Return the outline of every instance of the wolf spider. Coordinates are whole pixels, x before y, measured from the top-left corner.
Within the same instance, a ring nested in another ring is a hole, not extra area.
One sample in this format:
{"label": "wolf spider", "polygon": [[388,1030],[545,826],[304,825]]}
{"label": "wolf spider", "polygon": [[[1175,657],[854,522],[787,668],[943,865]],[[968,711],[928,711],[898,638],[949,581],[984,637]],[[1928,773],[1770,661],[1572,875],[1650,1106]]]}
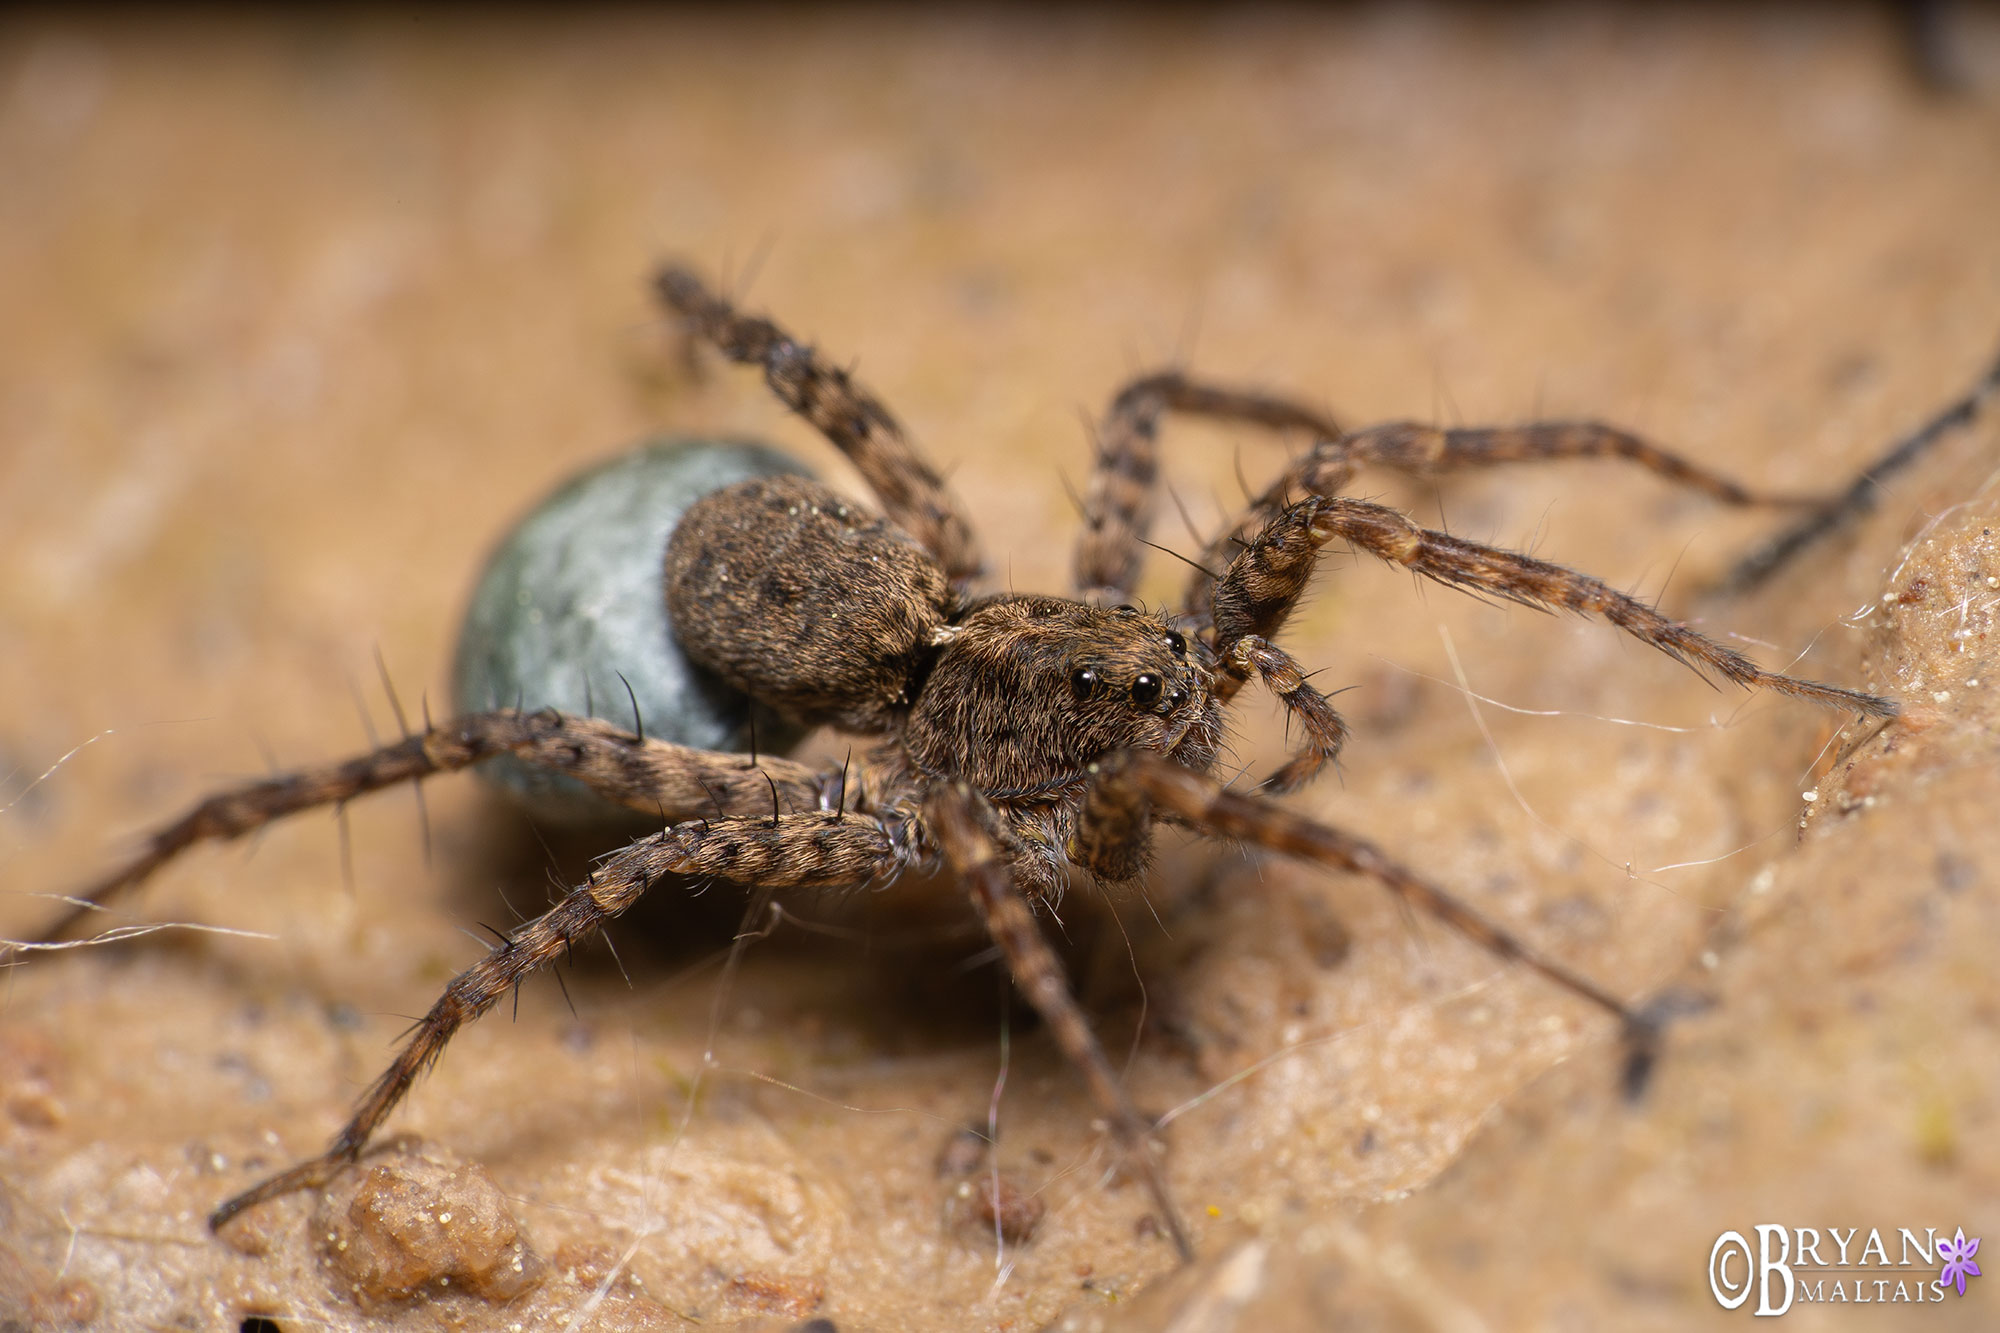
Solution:
{"label": "wolf spider", "polygon": [[[744,481],[698,500],[675,530],[666,552],[665,595],[685,653],[747,695],[795,719],[878,741],[854,772],[666,744],[594,718],[506,709],[469,713],[352,760],[259,781],[211,797],[153,835],[143,854],[82,892],[54,934],[200,840],[236,838],[282,816],[506,755],[572,778],[669,826],[618,850],[546,914],[518,926],[449,984],[324,1152],[225,1201],[209,1217],[215,1229],[254,1205],[326,1181],[350,1164],[456,1031],[672,874],[769,887],[834,888],[882,881],[910,868],[944,866],[963,883],[1017,983],[1084,1078],[1184,1258],[1193,1248],[1148,1140],[1152,1127],[1126,1096],[1036,921],[1035,906],[1055,901],[1072,867],[1108,884],[1142,876],[1155,823],[1176,825],[1367,876],[1498,956],[1524,965],[1611,1015],[1626,1038],[1628,1084],[1640,1082],[1657,1041],[1655,1019],[1351,834],[1301,816],[1271,798],[1304,787],[1340,754],[1346,724],[1275,639],[1307,586],[1322,547],[1337,540],[1447,585],[1532,606],[1596,616],[1702,672],[1870,716],[1894,717],[1895,701],[1774,673],[1594,578],[1556,564],[1423,528],[1397,510],[1340,494],[1359,467],[1374,464],[1417,474],[1527,460],[1617,457],[1736,506],[1766,499],[1615,428],[1588,422],[1445,430],[1403,422],[1350,431],[1292,400],[1213,386],[1172,372],[1140,377],[1115,395],[1099,432],[1095,474],[1085,496],[1073,597],[974,591],[982,567],[973,533],[954,498],[877,398],[769,320],[744,315],[682,267],[667,267],[654,283],[665,309],[730,359],[761,368],[772,391],[851,459],[887,514],[882,518],[804,477]],[[1317,442],[1205,549],[1176,616],[1131,607],[1157,476],[1156,427],[1171,411],[1312,434]],[[1304,742],[1252,795],[1213,777],[1226,707],[1254,680],[1281,700]]]}

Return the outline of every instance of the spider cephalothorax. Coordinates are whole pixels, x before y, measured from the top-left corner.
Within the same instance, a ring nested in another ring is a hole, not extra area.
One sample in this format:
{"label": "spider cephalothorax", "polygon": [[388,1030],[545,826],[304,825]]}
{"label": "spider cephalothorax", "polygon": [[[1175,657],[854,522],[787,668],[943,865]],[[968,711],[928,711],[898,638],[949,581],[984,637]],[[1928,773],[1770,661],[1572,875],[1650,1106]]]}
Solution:
{"label": "spider cephalothorax", "polygon": [[[614,853],[549,912],[520,926],[449,985],[325,1153],[222,1202],[211,1223],[345,1169],[455,1032],[672,873],[770,887],[849,887],[929,864],[962,882],[1018,983],[1090,1084],[1121,1147],[1138,1149],[1151,1130],[1121,1089],[1032,914],[1076,872],[1114,883],[1143,873],[1155,818],[1368,876],[1502,957],[1520,962],[1615,1017],[1628,1043],[1627,1080],[1643,1079],[1655,1033],[1647,1012],[1551,958],[1359,838],[1300,816],[1270,798],[1312,780],[1339,752],[1346,725],[1275,640],[1308,584],[1322,548],[1338,541],[1441,583],[1525,604],[1592,615],[1696,668],[1736,682],[1888,719],[1895,702],[1769,671],[1597,579],[1546,561],[1424,529],[1396,510],[1340,494],[1358,468],[1376,464],[1418,473],[1528,459],[1617,456],[1731,504],[1762,502],[1743,488],[1615,429],[1590,422],[1447,430],[1401,422],[1352,432],[1286,399],[1207,386],[1173,372],[1139,378],[1116,395],[1102,427],[1071,598],[980,591],[977,544],[954,499],[879,402],[769,320],[743,316],[684,269],[668,268],[656,283],[663,304],[694,335],[762,370],[775,393],[845,453],[883,506],[880,516],[804,477],[766,475],[720,489],[689,508],[665,551],[664,597],[687,655],[758,703],[799,724],[836,728],[872,742],[863,764],[826,773],[786,758],[724,753],[671,744],[599,719],[505,709],[468,713],[353,761],[256,782],[211,798],[156,834],[144,854],[84,892],[59,930],[197,841],[237,836],[294,811],[501,756],[578,781],[669,826]],[[1206,547],[1182,604],[1166,615],[1130,607],[1157,477],[1155,429],[1169,410],[1312,433],[1316,443]],[[1229,703],[1254,682],[1282,701],[1301,746],[1250,796],[1211,776]],[[1153,1153],[1132,1158],[1179,1252],[1193,1250]]]}
{"label": "spider cephalothorax", "polygon": [[1121,605],[1109,611],[1050,596],[1009,595],[980,600],[966,607],[948,631],[908,723],[905,739],[913,760],[925,774],[964,780],[995,801],[1041,800],[1081,789],[1091,761],[1115,749],[1133,748],[1171,756],[1186,767],[1205,772],[1212,762],[1221,724],[1204,647],[1197,641],[1193,649],[1168,618]]}
{"label": "spider cephalothorax", "polygon": [[1061,598],[1007,595],[969,605],[948,632],[904,728],[903,747],[914,770],[930,781],[949,779],[965,783],[1003,811],[1020,853],[1015,865],[1023,890],[1043,897],[1060,891],[1065,860],[1107,879],[1128,879],[1143,859],[1144,846],[1135,846],[1127,861],[1094,863],[1076,852],[1072,833],[1094,761],[1127,749],[1161,755],[1198,773],[1210,770],[1223,727],[1204,644],[1188,641],[1166,618],[1123,606],[1106,610]]}

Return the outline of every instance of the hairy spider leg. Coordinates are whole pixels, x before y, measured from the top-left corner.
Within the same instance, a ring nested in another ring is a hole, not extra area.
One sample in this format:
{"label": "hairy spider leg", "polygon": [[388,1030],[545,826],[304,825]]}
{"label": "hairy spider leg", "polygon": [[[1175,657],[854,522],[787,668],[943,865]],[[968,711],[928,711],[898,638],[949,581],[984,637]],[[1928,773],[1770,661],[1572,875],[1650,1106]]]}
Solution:
{"label": "hairy spider leg", "polygon": [[1565,610],[1598,617],[1699,672],[1716,674],[1739,685],[1765,689],[1873,717],[1897,717],[1901,708],[1894,700],[1765,670],[1743,655],[1594,578],[1554,563],[1423,528],[1394,508],[1350,498],[1311,496],[1285,510],[1257,539],[1283,556],[1254,565],[1239,560],[1229,573],[1244,571],[1239,599],[1227,578],[1216,590],[1217,633],[1275,633],[1311,576],[1314,552],[1336,538],[1442,584],[1544,610]]}
{"label": "hairy spider leg", "polygon": [[[1097,431],[1093,477],[1083,500],[1083,527],[1076,550],[1075,585],[1081,598],[1102,605],[1129,600],[1139,576],[1158,473],[1158,426],[1168,411],[1283,431],[1300,430],[1314,436],[1314,447],[1240,514],[1194,563],[1210,571],[1221,571],[1241,545],[1301,494],[1336,495],[1363,466],[1380,465],[1421,477],[1456,469],[1520,462],[1604,458],[1622,460],[1730,505],[1826,506],[1829,497],[1765,495],[1618,427],[1592,421],[1537,422],[1511,426],[1444,429],[1411,422],[1390,422],[1347,432],[1329,414],[1287,397],[1218,385],[1171,370],[1136,377],[1116,392]],[[1183,601],[1190,615],[1206,611],[1208,577],[1201,574]]]}
{"label": "hairy spider leg", "polygon": [[1991,401],[2000,397],[2000,358],[1995,361],[1966,393],[1907,435],[1897,440],[1861,473],[1840,496],[1803,517],[1742,558],[1711,591],[1726,596],[1742,594],[1756,588],[1805,550],[1875,509],[1889,479],[1916,463],[1952,431],[1972,424]]}
{"label": "hairy spider leg", "polygon": [[786,887],[845,887],[890,874],[912,855],[884,825],[869,817],[815,811],[807,814],[748,816],[684,823],[638,840],[612,856],[549,912],[512,930],[479,961],[456,976],[414,1030],[392,1064],[373,1083],[325,1152],[267,1179],[225,1201],[209,1217],[211,1230],[219,1230],[243,1210],[296,1190],[320,1186],[356,1160],[375,1131],[461,1027],[483,1015],[525,978],[588,938],[638,900],[658,879],[671,874],[748,883],[763,889]]}
{"label": "hairy spider leg", "polygon": [[1373,879],[1416,908],[1437,919],[1498,958],[1523,965],[1617,1018],[1627,1046],[1622,1081],[1629,1094],[1640,1092],[1657,1052],[1659,1020],[1624,1003],[1604,987],[1543,953],[1452,894],[1407,869],[1368,841],[1301,816],[1272,800],[1228,791],[1219,781],[1141,751],[1121,751],[1104,757],[1095,765],[1075,837],[1080,854],[1091,859],[1116,861],[1118,841],[1142,836],[1152,809],[1164,810],[1200,833],[1239,840],[1321,865],[1345,870]]}
{"label": "hairy spider leg", "polygon": [[844,370],[826,363],[810,346],[800,343],[767,318],[743,315],[686,268],[670,265],[661,270],[653,283],[658,298],[729,359],[762,368],[772,392],[790,409],[816,428],[849,458],[882,503],[886,516],[936,557],[954,584],[963,585],[978,575],[982,566],[976,538],[957,501],[885,406]]}
{"label": "hairy spider leg", "polygon": [[995,835],[1000,816],[983,796],[962,782],[935,785],[924,803],[931,830],[947,862],[965,883],[993,939],[1004,954],[1013,980],[1042,1016],[1063,1053],[1083,1075],[1128,1162],[1135,1162],[1183,1262],[1193,1260],[1194,1250],[1150,1141],[1154,1127],[1132,1104],[1071,991],[1059,960],[1046,942]]}
{"label": "hairy spider leg", "polygon": [[[1529,423],[1511,426],[1444,429],[1410,422],[1385,423],[1316,441],[1311,451],[1286,470],[1206,548],[1197,563],[1208,570],[1219,570],[1238,549],[1302,495],[1339,495],[1363,466],[1382,466],[1416,477],[1431,477],[1451,470],[1526,462],[1609,459],[1631,463],[1666,480],[1732,506],[1814,507],[1832,503],[1829,497],[1758,492],[1617,427],[1591,421]],[[1208,576],[1198,573],[1192,577],[1183,601],[1190,609],[1206,605]]]}
{"label": "hairy spider leg", "polygon": [[1259,783],[1259,790],[1282,795],[1301,789],[1336,761],[1349,733],[1345,721],[1321,692],[1311,685],[1297,660],[1261,636],[1250,635],[1235,639],[1218,675],[1215,693],[1226,704],[1254,674],[1286,710],[1288,719],[1301,727],[1303,742],[1283,765]]}
{"label": "hairy spider leg", "polygon": [[1076,548],[1074,584],[1080,599],[1104,607],[1129,601],[1140,573],[1158,473],[1158,425],[1166,411],[1258,425],[1274,430],[1302,430],[1320,437],[1339,436],[1342,430],[1331,417],[1285,398],[1199,382],[1173,370],[1144,375],[1123,386],[1114,396],[1097,431],[1093,474],[1082,503],[1083,523]]}
{"label": "hairy spider leg", "polygon": [[197,843],[235,839],[286,816],[436,774],[456,771],[503,753],[580,780],[601,794],[641,813],[678,821],[707,812],[747,815],[770,804],[775,790],[790,809],[817,809],[825,803],[827,776],[794,761],[766,756],[753,763],[739,756],[639,738],[601,720],[544,712],[498,710],[460,716],[359,757],[240,785],[209,797],[147,836],[143,852],[72,895],[69,907],[38,937],[45,942],[61,939],[92,911],[143,882],[168,862]]}

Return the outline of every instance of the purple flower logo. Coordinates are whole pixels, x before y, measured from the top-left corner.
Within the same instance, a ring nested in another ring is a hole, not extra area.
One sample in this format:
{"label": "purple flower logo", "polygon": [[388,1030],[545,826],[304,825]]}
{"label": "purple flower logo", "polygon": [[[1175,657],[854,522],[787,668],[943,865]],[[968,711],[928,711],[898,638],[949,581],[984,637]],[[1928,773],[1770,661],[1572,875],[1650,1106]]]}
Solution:
{"label": "purple flower logo", "polygon": [[1965,1295],[1967,1278],[1981,1276],[1981,1270],[1974,1259],[1980,1245],[1979,1237],[1967,1239],[1961,1226],[1953,1240],[1939,1240],[1938,1253],[1945,1261],[1939,1279],[1944,1285],[1954,1285],[1961,1296]]}

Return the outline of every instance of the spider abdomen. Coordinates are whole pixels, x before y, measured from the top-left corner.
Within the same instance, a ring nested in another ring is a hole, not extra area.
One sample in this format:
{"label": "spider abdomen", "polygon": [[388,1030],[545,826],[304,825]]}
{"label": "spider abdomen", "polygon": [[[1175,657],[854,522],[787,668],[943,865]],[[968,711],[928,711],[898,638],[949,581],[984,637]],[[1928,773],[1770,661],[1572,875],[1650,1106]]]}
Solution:
{"label": "spider abdomen", "polygon": [[797,476],[748,480],[705,497],[689,509],[668,545],[666,591],[669,615],[689,656],[753,698],[799,721],[866,733],[886,733],[909,703],[909,685],[955,605],[948,579],[936,560],[890,524],[815,482]]}

